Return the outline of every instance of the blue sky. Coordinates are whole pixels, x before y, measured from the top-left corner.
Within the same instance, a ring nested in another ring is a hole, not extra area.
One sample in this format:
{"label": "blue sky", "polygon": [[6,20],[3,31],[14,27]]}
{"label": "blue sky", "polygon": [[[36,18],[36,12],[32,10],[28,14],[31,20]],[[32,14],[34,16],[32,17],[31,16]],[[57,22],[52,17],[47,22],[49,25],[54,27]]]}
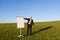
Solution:
{"label": "blue sky", "polygon": [[32,16],[34,21],[43,21],[56,20],[60,20],[60,0],[0,0],[0,22],[16,22],[16,16],[23,16],[27,18],[30,16]]}

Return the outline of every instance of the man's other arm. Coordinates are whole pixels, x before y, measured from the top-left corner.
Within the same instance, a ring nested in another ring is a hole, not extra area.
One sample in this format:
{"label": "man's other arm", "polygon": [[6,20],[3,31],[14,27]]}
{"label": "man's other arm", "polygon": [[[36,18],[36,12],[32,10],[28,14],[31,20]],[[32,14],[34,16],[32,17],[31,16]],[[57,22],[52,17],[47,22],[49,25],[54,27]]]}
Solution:
{"label": "man's other arm", "polygon": [[34,27],[34,23],[32,19],[32,23]]}

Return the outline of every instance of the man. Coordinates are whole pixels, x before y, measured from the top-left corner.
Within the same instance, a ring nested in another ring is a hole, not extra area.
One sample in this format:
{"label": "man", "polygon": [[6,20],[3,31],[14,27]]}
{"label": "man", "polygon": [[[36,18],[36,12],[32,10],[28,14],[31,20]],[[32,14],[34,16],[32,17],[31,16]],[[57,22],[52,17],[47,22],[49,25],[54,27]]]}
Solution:
{"label": "man", "polygon": [[34,26],[33,20],[31,16],[30,18],[25,18],[23,19],[28,20],[27,27],[27,36],[29,31],[30,35],[32,34],[32,26]]}

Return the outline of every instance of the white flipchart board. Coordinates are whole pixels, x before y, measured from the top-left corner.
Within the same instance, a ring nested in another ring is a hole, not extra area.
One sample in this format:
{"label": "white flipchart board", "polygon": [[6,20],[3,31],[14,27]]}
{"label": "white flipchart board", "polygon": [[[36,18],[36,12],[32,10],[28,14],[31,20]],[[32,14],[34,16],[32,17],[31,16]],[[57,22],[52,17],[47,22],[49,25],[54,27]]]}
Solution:
{"label": "white flipchart board", "polygon": [[17,16],[17,28],[24,28],[24,17],[22,16]]}

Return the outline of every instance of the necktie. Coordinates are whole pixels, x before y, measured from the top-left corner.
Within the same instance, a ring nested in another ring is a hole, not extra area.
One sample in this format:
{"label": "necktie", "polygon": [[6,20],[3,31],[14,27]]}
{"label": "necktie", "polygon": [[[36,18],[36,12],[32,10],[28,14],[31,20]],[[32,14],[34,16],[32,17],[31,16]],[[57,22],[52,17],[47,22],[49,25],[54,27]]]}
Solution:
{"label": "necktie", "polygon": [[30,18],[29,24],[31,24],[31,20],[32,21]]}

